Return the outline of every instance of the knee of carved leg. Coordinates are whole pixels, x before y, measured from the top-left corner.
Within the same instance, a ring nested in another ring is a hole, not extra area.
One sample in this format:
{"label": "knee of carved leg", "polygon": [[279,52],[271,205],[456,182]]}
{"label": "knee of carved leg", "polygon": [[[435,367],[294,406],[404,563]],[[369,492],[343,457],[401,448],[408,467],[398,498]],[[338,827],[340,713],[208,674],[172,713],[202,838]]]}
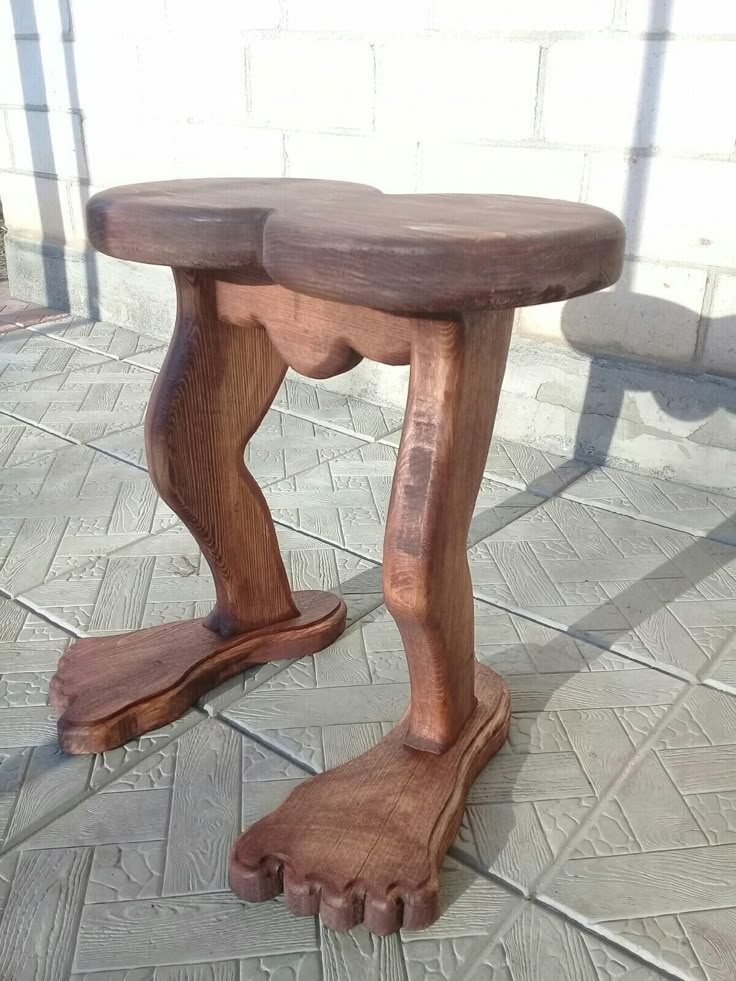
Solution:
{"label": "knee of carved leg", "polygon": [[403,617],[424,622],[430,615],[432,606],[432,588],[433,584],[429,565],[422,557],[407,561],[403,556],[402,559],[385,561],[383,572],[383,588],[385,601],[390,613],[396,618]]}

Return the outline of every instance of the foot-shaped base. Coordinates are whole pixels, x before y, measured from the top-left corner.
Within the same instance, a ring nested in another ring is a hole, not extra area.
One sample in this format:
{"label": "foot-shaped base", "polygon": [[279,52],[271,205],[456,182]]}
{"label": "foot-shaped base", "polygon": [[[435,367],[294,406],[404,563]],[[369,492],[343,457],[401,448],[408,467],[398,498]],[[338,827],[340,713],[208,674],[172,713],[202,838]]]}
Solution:
{"label": "foot-shaped base", "polygon": [[269,900],[283,890],[290,910],[297,915],[320,915],[325,926],[344,931],[362,922],[373,932],[384,936],[404,927],[415,930],[430,925],[439,915],[438,869],[460,825],[467,792],[481,768],[502,746],[508,734],[510,711],[508,691],[502,679],[487,668],[476,665],[477,707],[455,744],[441,756],[405,747],[406,721],[402,721],[378,746],[347,764],[317,776],[299,786],[275,812],[255,824],[236,841],[231,854],[230,875],[232,889],[242,898],[251,901]]}
{"label": "foot-shaped base", "polygon": [[58,739],[63,751],[79,754],[113,749],[131,738],[175,720],[205,692],[251,665],[316,653],[336,639],[345,628],[346,606],[338,596],[328,592],[304,591],[293,594],[300,616],[226,639],[206,627],[203,619],[168,624],[126,634],[77,640],[62,657],[51,683],[51,703],[59,710]]}

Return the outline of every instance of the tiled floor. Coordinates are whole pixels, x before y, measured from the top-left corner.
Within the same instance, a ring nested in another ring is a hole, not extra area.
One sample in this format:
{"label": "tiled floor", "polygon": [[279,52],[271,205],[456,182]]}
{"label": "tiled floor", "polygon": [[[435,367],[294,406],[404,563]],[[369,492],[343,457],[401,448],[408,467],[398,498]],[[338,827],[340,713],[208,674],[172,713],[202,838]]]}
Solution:
{"label": "tiled floor", "polygon": [[349,606],[350,627],[330,649],[314,657],[257,668],[213,691],[177,723],[95,758],[60,754],[47,689],[57,660],[73,637],[115,632],[202,614],[213,600],[211,577],[189,534],[154,493],[145,470],[141,417],[165,351],[157,340],[103,324],[66,318],[0,297],[0,965],[0,978],[16,981],[318,981],[440,981],[445,978],[502,981],[648,981],[662,977],[734,981],[736,962],[736,499],[641,476],[582,465],[495,440],[469,535],[469,558],[475,586],[477,656],[507,677],[515,710],[510,741],[478,778],[442,875],[443,916],[428,931],[377,939],[360,928],[340,935],[288,914],[280,900],[256,906],[240,902],[227,890],[227,853],[234,834],[276,806],[300,780],[359,754],[380,739],[407,704],[408,682],[398,631],[381,602],[381,543],[402,419],[383,408],[288,381],[248,451],[248,464],[267,495],[293,586],[339,590]]}

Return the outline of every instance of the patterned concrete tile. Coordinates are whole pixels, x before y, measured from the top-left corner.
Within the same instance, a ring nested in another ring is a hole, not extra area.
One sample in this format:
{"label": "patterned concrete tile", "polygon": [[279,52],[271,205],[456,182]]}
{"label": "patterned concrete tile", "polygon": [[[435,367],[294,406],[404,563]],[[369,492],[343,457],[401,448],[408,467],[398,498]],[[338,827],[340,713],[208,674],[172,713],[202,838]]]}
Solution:
{"label": "patterned concrete tile", "polygon": [[289,378],[284,380],[274,400],[274,406],[288,413],[308,419],[327,427],[339,430],[366,440],[377,440],[401,426],[402,414],[394,409],[379,406],[369,402],[317,388],[310,384]]}
{"label": "patterned concrete tile", "polygon": [[555,497],[470,549],[469,557],[476,595],[509,609],[524,611],[534,618],[568,630],[637,659],[653,663],[689,679],[699,676],[728,641],[736,624],[736,547]]}
{"label": "patterned concrete tile", "polygon": [[[113,433],[130,429],[142,423],[151,390],[156,377],[154,373],[127,363],[106,358],[100,362],[74,370],[56,369],[57,373],[42,375],[40,367],[18,384],[7,384],[7,376],[0,394],[0,410],[76,442],[87,443]],[[70,345],[54,341],[65,352],[72,352],[71,360],[98,359],[102,356]],[[52,339],[31,334],[38,343],[49,344]],[[54,359],[59,360],[54,347]]]}
{"label": "patterned concrete tile", "polygon": [[[525,901],[520,907],[510,923],[506,923],[498,936],[468,963],[468,957],[462,965],[462,971],[451,975],[444,970],[441,962],[436,963],[440,970],[436,976],[426,972],[409,972],[409,981],[429,981],[432,976],[462,978],[471,981],[585,981],[616,981],[624,978],[628,981],[655,981],[668,977],[653,965],[643,963],[591,934],[587,933],[549,911]],[[455,966],[449,957],[447,967]]]}
{"label": "patterned concrete tile", "polygon": [[23,465],[38,457],[62,448],[68,444],[60,438],[43,430],[20,421],[8,415],[0,414],[0,468],[5,469],[19,464]]}
{"label": "patterned concrete tile", "polygon": [[[27,602],[36,609],[40,609],[78,635],[93,635],[119,632],[207,615],[216,599],[209,569],[192,537],[179,523],[168,531],[142,539],[110,555],[57,563],[43,584],[27,592]],[[287,573],[294,589],[327,589],[342,595],[348,607],[349,623],[382,603],[381,569],[376,564],[289,529],[276,527]],[[287,662],[282,661],[253,667],[208,693],[199,703],[211,715],[283,669]]]}
{"label": "patterned concrete tile", "polygon": [[[332,429],[328,429],[303,418],[287,415],[276,410],[270,410],[246,448],[245,460],[249,470],[261,486],[282,480],[365,445],[361,440]],[[92,442],[95,447],[109,454],[141,467],[146,467],[143,425],[124,432],[114,434]]]}
{"label": "patterned concrete tile", "polygon": [[[455,855],[526,890],[557,854],[635,752],[636,748],[684,686],[684,682],[553,630],[477,602],[476,607],[476,645],[478,658],[506,677],[512,695],[513,721],[509,743],[481,774],[470,791],[464,825],[455,844]],[[359,755],[380,740],[405,710],[409,695],[405,657],[397,628],[383,606],[363,619],[324,652],[299,660],[223,711],[223,718],[315,772],[331,768]]]}
{"label": "patterned concrete tile", "polygon": [[718,660],[710,671],[706,675],[704,679],[706,683],[730,692],[736,695],[736,651],[732,640],[722,651]]}
{"label": "patterned concrete tile", "polygon": [[31,325],[30,330],[69,344],[116,359],[133,361],[136,356],[161,347],[161,341],[129,329],[104,322],[73,316],[58,320]]}
{"label": "patterned concrete tile", "polygon": [[[492,440],[484,470],[485,476],[498,482],[543,496],[552,496],[577,479],[589,469],[589,465],[495,436]],[[401,433],[395,432],[385,437],[382,441],[398,447]]]}
{"label": "patterned concrete tile", "polygon": [[619,513],[627,514],[669,527],[730,544],[736,544],[736,497],[695,488],[675,482],[610,468],[596,467],[566,488],[563,495],[569,499]]}
{"label": "patterned concrete tile", "polygon": [[657,735],[651,749],[593,817],[566,861],[544,884],[543,897],[623,945],[657,961],[680,977],[721,981],[736,976],[736,698],[699,685],[692,690]]}
{"label": "patterned concrete tile", "polygon": [[464,977],[460,971],[469,955],[482,947],[488,932],[496,927],[520,900],[498,883],[481,876],[452,859],[446,859],[440,871],[440,893],[441,915],[433,925],[422,931],[406,931],[384,938],[373,936],[361,927],[342,933],[321,929],[321,952],[324,981],[344,981],[348,979],[374,979],[378,981],[400,981],[418,979],[425,981]]}
{"label": "patterned concrete tile", "polygon": [[[0,470],[0,586],[13,596],[28,590],[73,561],[90,560],[171,525],[176,518],[158,497],[146,473],[89,448],[57,440],[57,449]],[[32,443],[43,442],[43,437],[30,438]]]}
{"label": "patterned concrete tile", "polygon": [[438,950],[479,948],[519,901],[509,890],[448,858],[440,874],[441,916],[428,930],[378,938],[359,928],[344,934],[320,929],[313,919],[292,917],[280,898],[264,904],[244,904],[229,892],[227,870],[229,847],[236,834],[276,806],[307,776],[299,767],[215,719],[194,725],[167,744],[163,753],[153,755],[31,836],[0,863],[0,896],[4,897],[5,913],[0,923],[0,975],[14,978],[53,981],[66,977],[113,981],[117,979],[196,979],[326,981],[367,978],[390,981],[419,976],[418,964],[430,968]]}
{"label": "patterned concrete tile", "polygon": [[86,787],[85,767],[67,767],[65,779],[60,780],[41,776],[55,750],[55,717],[48,705],[48,685],[59,658],[68,646],[70,635],[51,625],[10,599],[0,599],[0,747],[0,826],[0,842],[17,827],[25,824],[29,811],[51,815]]}
{"label": "patterned concrete tile", "polygon": [[127,361],[140,367],[156,372],[160,371],[168,349],[168,345],[164,345],[135,354],[125,359]]}
{"label": "patterned concrete tile", "polygon": [[227,864],[230,845],[241,826],[243,803],[267,784],[285,796],[299,777],[283,760],[217,721],[207,720],[186,730],[167,747],[172,777],[161,783],[159,759],[146,759],[138,769],[141,779],[153,769],[154,775],[145,788],[122,777],[101,792],[84,800],[26,840],[0,869],[5,881],[5,910],[0,926],[0,976],[20,981],[58,981],[62,978],[220,979],[297,978],[306,981],[319,977],[318,933],[313,919],[292,917],[279,900],[253,906],[237,900],[227,887]]}
{"label": "patterned concrete tile", "polygon": [[[397,449],[383,442],[363,446],[332,461],[271,485],[265,490],[266,498],[276,520],[378,561],[382,558],[383,539],[397,454]],[[478,497],[469,538],[473,542],[501,528],[541,502],[540,497],[524,492],[512,492],[505,486],[484,478]]]}
{"label": "patterned concrete tile", "polygon": [[[146,756],[153,758],[175,736],[201,718],[199,714],[189,713],[171,725],[155,731],[117,750],[97,756],[69,756],[59,750],[56,738],[56,713],[49,705],[49,683],[59,658],[73,638],[70,634],[47,622],[11,600],[0,599],[0,747],[0,832],[0,843],[4,840],[7,847],[69,808],[93,789],[99,789]],[[135,774],[129,773],[125,779],[131,783]]]}
{"label": "patterned concrete tile", "polygon": [[0,397],[0,409],[12,412],[12,406],[19,402],[24,386],[32,386],[47,378],[78,369],[84,369],[103,361],[103,356],[79,349],[50,338],[38,335],[29,330],[15,330],[0,335],[0,379],[2,383],[2,393]]}
{"label": "patterned concrete tile", "polygon": [[[215,598],[214,587],[209,569],[194,540],[183,525],[177,524],[160,534],[150,535],[110,554],[88,559],[73,558],[57,564],[43,583],[28,591],[24,597],[34,609],[42,609],[77,635],[103,635],[206,615],[211,609]],[[276,528],[286,570],[294,589],[328,589],[343,594],[353,619],[381,603],[381,569],[375,564],[287,528]]]}

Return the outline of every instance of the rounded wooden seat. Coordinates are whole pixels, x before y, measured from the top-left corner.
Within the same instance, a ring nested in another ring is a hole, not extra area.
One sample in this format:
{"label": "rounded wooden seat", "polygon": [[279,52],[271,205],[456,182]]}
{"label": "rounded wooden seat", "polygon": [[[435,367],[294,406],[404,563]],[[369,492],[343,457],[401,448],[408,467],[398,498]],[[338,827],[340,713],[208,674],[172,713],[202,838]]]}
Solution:
{"label": "rounded wooden seat", "polygon": [[115,188],[95,195],[88,204],[89,237],[97,249],[120,258],[187,268],[242,269],[244,278],[256,274],[295,291],[326,299],[401,313],[443,313],[483,307],[506,308],[556,301],[600,289],[617,281],[623,263],[624,231],[622,223],[610,213],[588,205],[529,197],[466,194],[386,195],[365,185],[326,181],[228,179],[166,182]]}

